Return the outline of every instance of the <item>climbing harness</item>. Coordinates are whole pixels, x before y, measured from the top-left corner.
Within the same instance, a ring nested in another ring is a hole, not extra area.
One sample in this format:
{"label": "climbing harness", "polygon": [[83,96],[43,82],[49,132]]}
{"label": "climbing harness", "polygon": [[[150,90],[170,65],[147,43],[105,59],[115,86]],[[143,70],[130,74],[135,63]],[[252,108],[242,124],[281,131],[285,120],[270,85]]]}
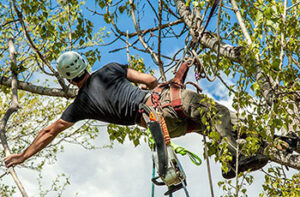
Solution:
{"label": "climbing harness", "polygon": [[160,84],[157,88],[154,89],[151,95],[150,99],[147,100],[146,105],[155,107],[156,109],[160,104],[160,97],[162,92],[165,88],[169,88],[170,90],[171,103],[160,106],[162,108],[164,108],[170,106],[174,109],[180,118],[185,118],[185,116],[182,108],[181,95],[180,96],[181,89],[185,89],[186,88],[186,84],[190,84],[195,86],[198,92],[202,92],[202,90],[197,84],[190,82],[184,83],[188,71],[190,67],[190,63],[183,62],[180,67],[176,73],[174,78],[168,82]]}
{"label": "climbing harness", "polygon": [[[183,148],[172,143],[171,144],[169,133],[164,119],[162,115],[162,111],[164,107],[171,106],[176,112],[181,119],[185,118],[185,116],[182,108],[181,93],[181,89],[185,89],[186,85],[184,82],[190,65],[186,63],[182,63],[174,78],[170,81],[159,85],[152,93],[145,104],[140,104],[139,108],[143,118],[148,128],[148,132],[152,135],[151,145],[153,152],[153,157],[152,197],[154,194],[154,185],[164,185],[168,186],[168,191],[164,194],[171,196],[173,192],[183,188],[187,197],[189,196],[186,186],[186,176],[182,167],[175,153],[179,153],[183,155],[188,155],[195,165],[201,165],[201,160],[198,156]],[[169,88],[170,92],[171,102],[168,104],[161,105],[160,101],[162,92],[165,88]],[[155,178],[155,168],[157,168],[158,176]],[[201,91],[197,84],[193,84],[197,89]],[[188,132],[192,131],[193,127],[188,128]]]}

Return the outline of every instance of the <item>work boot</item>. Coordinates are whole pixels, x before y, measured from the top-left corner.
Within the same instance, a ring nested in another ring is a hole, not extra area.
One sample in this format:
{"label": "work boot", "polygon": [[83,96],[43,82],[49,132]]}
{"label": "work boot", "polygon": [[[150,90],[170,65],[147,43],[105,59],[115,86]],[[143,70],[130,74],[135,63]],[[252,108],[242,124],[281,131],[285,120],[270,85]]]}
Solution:
{"label": "work boot", "polygon": [[[244,172],[250,169],[250,171],[255,171],[264,167],[268,162],[268,157],[264,155],[260,154],[256,155],[250,156],[249,157],[241,156],[239,160],[239,172]],[[233,159],[229,164],[229,168],[226,174],[222,169],[222,176],[226,179],[230,179],[235,177],[236,176],[235,169],[235,159]]]}

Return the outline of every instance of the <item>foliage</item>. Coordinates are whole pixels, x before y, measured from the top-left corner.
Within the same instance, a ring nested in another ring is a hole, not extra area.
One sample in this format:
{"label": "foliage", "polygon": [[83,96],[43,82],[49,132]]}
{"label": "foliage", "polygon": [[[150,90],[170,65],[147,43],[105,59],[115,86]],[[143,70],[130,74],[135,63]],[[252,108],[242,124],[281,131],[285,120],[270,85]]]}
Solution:
{"label": "foliage", "polygon": [[109,124],[107,129],[111,142],[117,141],[118,142],[122,144],[123,144],[127,136],[129,140],[133,142],[134,146],[136,146],[140,145],[140,139],[143,135],[144,136],[144,140],[146,143],[146,137],[148,136],[146,132],[138,127],[119,126],[114,124]]}
{"label": "foliage", "polygon": [[[19,81],[29,82],[37,86],[50,88],[57,87],[56,82],[59,78],[53,78],[56,74],[53,68],[52,64],[63,51],[71,50],[75,50],[84,55],[89,63],[89,67],[93,66],[101,58],[100,51],[94,47],[101,44],[108,33],[105,33],[105,28],[95,29],[93,22],[86,18],[82,13],[82,8],[86,2],[77,0],[67,1],[41,1],[0,1],[0,64],[0,73],[1,77],[10,77],[11,73],[10,68],[10,57],[7,45],[8,38],[14,38],[14,43],[17,53],[16,59],[17,63],[12,69],[17,73]],[[19,153],[30,144],[37,133],[47,126],[60,116],[62,112],[70,102],[65,99],[42,96],[22,91],[18,91],[19,103],[19,111],[10,118],[6,128],[6,137],[12,153]],[[91,142],[99,135],[99,127],[92,126],[93,121],[83,123],[79,129],[74,128],[58,136],[54,142],[45,149],[27,161],[23,166],[29,168],[40,171],[43,170],[44,164],[52,164],[56,162],[56,157],[58,153],[63,151],[66,143],[78,144],[88,149],[93,149],[98,148]],[[0,100],[1,108],[0,112],[1,118],[9,107],[11,95],[11,88],[1,85]],[[51,191],[56,191],[57,196],[61,194],[67,184],[59,185],[56,184],[64,178],[59,176],[54,182],[51,188],[44,191],[40,191],[42,196]],[[16,187],[10,187],[1,181],[1,196],[11,196],[16,192]],[[1,153],[1,158],[5,158],[4,149]],[[21,11],[22,17],[17,14],[17,10]],[[22,26],[21,19],[25,25]],[[16,4],[16,8],[12,5]],[[1,162],[1,166],[5,165]]]}
{"label": "foliage", "polygon": [[[41,197],[45,197],[45,196],[49,195],[49,193],[53,192],[57,192],[57,196],[60,197],[64,196],[62,195],[64,190],[67,185],[70,185],[69,179],[65,174],[57,175],[56,179],[54,180],[53,180],[52,184],[49,189],[44,190],[44,184],[40,181],[44,178],[43,177],[40,173],[39,176],[38,180],[40,191],[41,191],[40,194]],[[63,178],[66,180],[62,183],[61,184],[61,179]]]}
{"label": "foliage", "polygon": [[281,176],[285,173],[282,167],[274,167],[268,169],[268,174],[265,175],[265,183],[263,186],[264,190],[265,191],[259,195],[262,196],[291,196],[295,197],[300,195],[300,180],[299,173],[293,175],[291,179],[288,179]]}
{"label": "foliage", "polygon": [[[233,107],[243,121],[235,127],[237,137],[246,140],[238,149],[246,155],[251,155],[259,151],[263,142],[267,144],[266,152],[277,145],[273,138],[275,134],[285,134],[289,131],[299,132],[300,69],[299,60],[300,51],[299,4],[296,0],[283,1],[263,0],[248,1],[240,0],[236,2],[245,26],[246,31],[236,19],[237,13],[232,10],[234,0],[223,2],[219,20],[215,14],[215,19],[219,21],[219,27],[212,21],[207,29],[212,37],[218,35],[231,51],[230,46],[240,46],[239,59],[232,59],[207,46],[195,42],[193,34],[201,32],[201,28],[197,29],[197,24],[206,24],[195,20],[190,24],[181,20],[186,18],[193,19],[198,15],[203,16],[206,9],[210,7],[213,1],[183,0],[185,9],[193,11],[193,15],[184,17],[179,15],[179,10],[175,4],[180,0],[162,0],[162,19],[160,15],[158,2],[144,1],[114,0],[96,0],[93,14],[97,14],[112,30],[110,47],[119,52],[127,47],[134,51],[134,55],[128,54],[131,67],[138,71],[147,72],[151,68],[146,68],[144,61],[146,57],[140,59],[142,52],[153,59],[153,64],[159,69],[161,77],[168,71],[175,68],[178,62],[193,49],[197,52],[200,59],[201,71],[206,73],[206,79],[218,79],[228,91],[226,96],[233,99]],[[98,29],[99,21],[89,20],[86,7],[87,1],[82,0],[32,1],[27,0],[23,1],[0,1],[0,77],[11,77],[10,57],[7,45],[8,39],[13,37],[17,52],[17,64],[12,68],[18,75],[18,79],[42,87],[54,87],[60,79],[55,72],[55,60],[62,51],[75,50],[86,56],[91,68],[101,59],[101,45],[104,38],[108,38],[109,33],[105,27]],[[19,111],[10,118],[6,130],[7,139],[12,152],[16,153],[28,146],[37,132],[56,119],[70,101],[64,99],[52,98],[19,91]],[[44,163],[55,162],[57,153],[64,150],[63,142],[79,144],[88,149],[97,148],[90,142],[99,135],[100,129],[94,126],[92,121],[87,121],[79,128],[73,128],[69,132],[60,134],[55,142],[39,154],[26,163],[26,167],[42,170]],[[290,196],[299,194],[299,173],[291,177],[285,177],[283,168],[268,168],[261,196]],[[216,159],[225,164],[232,159],[226,143],[220,143],[220,135],[213,128],[214,121],[209,125],[207,120],[214,120],[216,113],[212,99],[205,98],[204,102],[212,102],[211,110],[202,117],[202,122],[206,127],[210,140],[207,144],[209,156],[217,155]],[[142,138],[146,139],[146,132],[136,127],[122,127],[110,124],[107,129],[112,142],[116,141],[123,143],[127,135],[136,147]],[[239,175],[238,182],[228,181],[219,183],[226,196],[247,195],[247,187],[244,183],[251,184],[255,179],[246,173]],[[11,89],[1,84],[0,103],[0,115],[2,118],[10,104]],[[1,186],[1,196],[11,196],[17,189],[8,187],[4,182]],[[36,80],[36,78],[51,78],[46,82]],[[1,158],[5,157],[5,151],[1,151]],[[250,40],[246,38],[246,32],[249,34]],[[222,165],[225,172],[228,166]],[[138,24],[135,28],[134,19]],[[136,13],[136,19],[131,13]],[[201,43],[208,37],[203,37]],[[258,73],[264,73],[259,78]],[[16,13],[21,12],[21,17]]]}
{"label": "foliage", "polygon": [[11,187],[6,184],[1,183],[0,186],[0,190],[1,188],[0,192],[1,196],[5,197],[9,197],[16,193],[16,187],[14,186]]}

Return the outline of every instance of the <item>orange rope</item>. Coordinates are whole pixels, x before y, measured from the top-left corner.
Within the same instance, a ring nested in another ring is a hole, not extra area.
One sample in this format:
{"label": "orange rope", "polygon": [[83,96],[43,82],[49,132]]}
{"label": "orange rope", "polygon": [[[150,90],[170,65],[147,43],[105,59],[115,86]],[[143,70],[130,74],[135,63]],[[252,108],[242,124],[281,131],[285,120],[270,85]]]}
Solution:
{"label": "orange rope", "polygon": [[170,138],[168,130],[164,117],[160,114],[158,114],[159,118],[159,122],[163,132],[166,145],[169,145],[170,143]]}

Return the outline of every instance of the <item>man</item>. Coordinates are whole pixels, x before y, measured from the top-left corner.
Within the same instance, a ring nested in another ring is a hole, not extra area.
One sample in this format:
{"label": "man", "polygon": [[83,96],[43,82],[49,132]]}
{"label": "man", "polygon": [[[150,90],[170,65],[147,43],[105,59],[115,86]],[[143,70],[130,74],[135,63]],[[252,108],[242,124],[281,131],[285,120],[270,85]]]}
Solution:
{"label": "man", "polygon": [[[78,87],[79,91],[77,96],[73,103],[65,110],[60,118],[40,132],[29,147],[19,154],[13,154],[4,159],[6,167],[14,166],[23,162],[27,159],[47,146],[59,133],[72,126],[75,122],[85,119],[93,119],[123,125],[131,125],[138,124],[145,126],[144,121],[139,111],[139,104],[146,103],[150,96],[149,91],[143,90],[131,84],[131,82],[137,83],[145,85],[145,89],[151,90],[158,85],[157,79],[151,75],[138,72],[123,65],[115,63],[110,63],[94,73],[90,75],[86,69],[87,65],[82,57],[76,52],[71,51],[63,54],[57,59],[57,69],[60,75],[67,79],[70,83]],[[182,90],[181,93],[183,110],[186,117],[185,119],[180,118],[174,109],[170,106],[163,109],[163,115],[166,121],[171,138],[185,135],[192,122],[195,126],[191,131],[201,133],[205,128],[201,121],[201,117],[205,116],[208,110],[208,103],[199,103],[203,96],[188,90]],[[228,109],[222,105],[216,104],[217,113],[221,115],[220,122],[215,125],[216,129],[223,137],[227,137],[230,150],[234,155],[234,149],[236,145],[234,138],[232,136],[232,128]],[[246,171],[249,167],[249,161],[256,164],[254,167],[250,165],[254,170],[266,165],[267,160],[254,157],[246,162],[239,162],[243,165],[241,171]],[[167,88],[162,91],[160,100],[162,104],[170,103],[170,90]],[[233,169],[227,173],[222,174],[226,178],[233,178],[235,175]],[[200,107],[203,109],[201,113],[198,109]]]}

